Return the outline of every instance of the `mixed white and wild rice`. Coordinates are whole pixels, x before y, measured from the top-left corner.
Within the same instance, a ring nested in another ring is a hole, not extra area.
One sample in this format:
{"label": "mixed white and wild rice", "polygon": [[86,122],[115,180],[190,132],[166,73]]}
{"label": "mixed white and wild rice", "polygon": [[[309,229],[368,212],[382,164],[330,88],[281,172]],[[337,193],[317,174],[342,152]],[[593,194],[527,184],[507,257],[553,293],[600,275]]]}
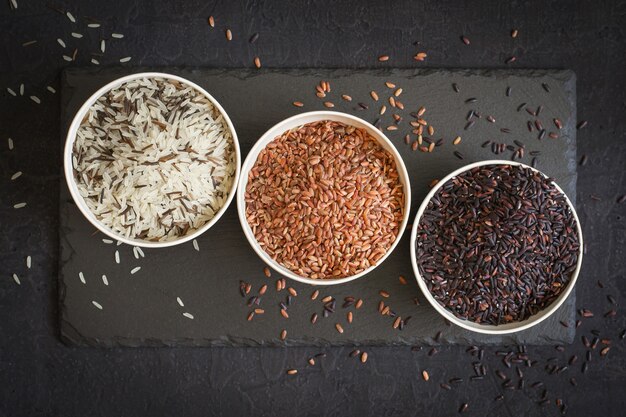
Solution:
{"label": "mixed white and wild rice", "polygon": [[91,107],[79,127],[73,149],[73,168],[78,190],[89,208],[101,223],[124,237],[153,241],[175,240],[196,230],[212,219],[224,204],[232,187],[236,169],[236,154],[232,134],[222,114],[203,94],[190,86],[175,80],[159,78],[145,78],[127,82],[101,96]]}

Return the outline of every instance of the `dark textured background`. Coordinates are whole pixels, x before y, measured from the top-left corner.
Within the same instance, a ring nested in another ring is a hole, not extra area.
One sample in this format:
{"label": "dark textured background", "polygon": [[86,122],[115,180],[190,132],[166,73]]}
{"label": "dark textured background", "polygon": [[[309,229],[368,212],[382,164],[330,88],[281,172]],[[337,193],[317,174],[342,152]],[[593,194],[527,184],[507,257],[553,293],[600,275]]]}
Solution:
{"label": "dark textured background", "polygon": [[[461,403],[469,402],[468,415],[560,415],[554,399],[563,399],[569,415],[622,416],[626,405],[626,354],[618,335],[626,326],[621,307],[626,295],[625,272],[626,204],[616,205],[616,198],[625,193],[625,32],[626,4],[617,1],[561,2],[361,2],[205,2],[125,1],[56,3],[58,8],[69,9],[79,21],[76,25],[41,1],[18,1],[19,8],[12,12],[5,1],[0,9],[0,121],[0,416],[169,415],[455,415]],[[590,122],[578,135],[578,153],[588,155],[588,164],[579,168],[578,209],[585,233],[587,253],[577,290],[578,306],[594,311],[595,317],[583,320],[575,342],[560,352],[551,346],[527,348],[536,365],[524,370],[525,390],[504,391],[506,401],[492,401],[502,390],[493,370],[502,369],[517,383],[515,372],[504,367],[494,352],[510,348],[485,348],[488,376],[484,381],[468,382],[474,360],[463,348],[443,347],[431,358],[427,348],[415,353],[408,348],[371,348],[365,366],[348,357],[349,348],[323,349],[328,355],[319,365],[290,378],[284,375],[286,368],[299,367],[320,348],[114,349],[68,348],[58,340],[56,297],[59,160],[59,97],[46,92],[45,85],[58,86],[59,71],[67,65],[89,65],[88,52],[98,50],[99,36],[122,32],[126,38],[108,43],[102,65],[116,65],[119,58],[132,55],[131,65],[182,65],[224,67],[252,66],[253,56],[259,55],[265,67],[505,67],[504,60],[514,53],[518,58],[513,68],[570,68],[578,77],[578,117]],[[579,339],[594,330],[613,341],[609,354],[603,359],[595,348],[586,375],[580,373],[586,350]],[[76,63],[64,62],[57,36],[79,49]],[[548,363],[563,365],[575,353],[580,359],[559,375],[548,375],[543,367]],[[551,403],[543,408],[536,404],[542,390],[529,385],[538,379],[545,383]],[[451,391],[442,391],[438,384],[458,375],[466,380]],[[7,85],[17,91],[24,82],[27,97],[15,98],[6,93]],[[90,16],[103,23],[102,29],[87,29],[83,16]],[[429,54],[425,62],[416,64],[410,57],[419,50]],[[226,43],[222,31],[227,25],[233,29],[234,41]],[[211,31],[205,21],[209,14],[216,16],[217,28]],[[33,255],[33,269],[25,270],[24,258]],[[26,98],[33,93],[43,99],[40,106]],[[252,46],[246,39],[256,31],[261,35]],[[14,182],[8,179],[17,169],[25,174]],[[13,137],[16,149],[8,152],[6,138]],[[10,276],[18,272],[23,284],[17,287]],[[376,62],[381,53],[392,56],[388,63]],[[613,319],[602,316],[613,307],[618,311]],[[29,205],[16,211],[12,205],[23,200]],[[83,40],[70,37],[72,30],[85,34]],[[431,375],[427,383],[419,376],[425,368]],[[520,30],[517,40],[508,35],[513,27]],[[469,37],[471,45],[460,43],[461,33]],[[606,296],[611,294],[619,305],[611,306]],[[579,382],[576,388],[568,383],[572,376]],[[22,47],[29,40],[38,40],[38,44]]]}

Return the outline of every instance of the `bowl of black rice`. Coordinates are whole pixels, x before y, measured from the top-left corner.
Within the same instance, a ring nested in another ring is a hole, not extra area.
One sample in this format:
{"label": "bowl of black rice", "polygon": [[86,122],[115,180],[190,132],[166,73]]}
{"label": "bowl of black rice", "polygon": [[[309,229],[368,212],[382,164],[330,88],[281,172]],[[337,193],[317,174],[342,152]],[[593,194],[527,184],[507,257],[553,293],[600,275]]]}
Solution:
{"label": "bowl of black rice", "polygon": [[418,284],[430,304],[445,318],[456,325],[475,332],[490,334],[503,334],[517,332],[533,326],[546,319],[561,306],[573,289],[582,264],[583,246],[582,230],[573,204],[554,180],[534,168],[517,162],[493,160],[470,164],[455,171],[444,178],[431,189],[418,211],[413,225],[411,239],[411,260]]}

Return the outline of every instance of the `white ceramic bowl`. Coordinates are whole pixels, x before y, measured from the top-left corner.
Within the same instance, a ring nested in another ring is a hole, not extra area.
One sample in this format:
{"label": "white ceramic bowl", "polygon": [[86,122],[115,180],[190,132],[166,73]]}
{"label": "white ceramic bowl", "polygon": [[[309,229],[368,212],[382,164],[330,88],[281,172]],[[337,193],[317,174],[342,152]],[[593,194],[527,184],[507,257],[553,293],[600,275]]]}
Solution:
{"label": "white ceramic bowl", "polygon": [[[154,72],[143,72],[122,77],[107,84],[90,96],[77,112],[68,130],[64,151],[64,171],[67,184],[73,198],[78,207],[87,220],[103,233],[111,238],[129,245],[151,248],[160,248],[172,246],[187,242],[199,236],[213,226],[224,213],[234,197],[240,173],[241,157],[238,139],[233,124],[222,106],[208,92],[198,85],[181,77],[170,74]],[[207,98],[221,113],[232,135],[234,148],[236,155],[236,167],[232,185],[225,203],[211,220],[193,232],[174,240],[159,242],[155,242],[125,237],[117,233],[101,223],[91,211],[84,201],[79,192],[73,173],[72,161],[73,147],[77,132],[84,117],[96,100],[111,89],[116,88],[124,83],[140,78],[162,78],[176,80],[192,87]]]}
{"label": "white ceramic bowl", "polygon": [[[410,208],[411,194],[410,183],[408,173],[400,155],[390,140],[379,130],[369,123],[357,117],[343,113],[331,111],[313,111],[290,117],[275,125],[262,135],[250,151],[243,164],[241,177],[237,192],[237,206],[240,221],[246,237],[254,250],[265,263],[283,275],[300,282],[315,285],[333,285],[345,283],[366,275],[380,265],[394,249],[400,240],[408,222]],[[254,165],[260,152],[265,148],[267,144],[286,131],[310,123],[323,120],[330,120],[365,129],[378,143],[394,157],[399,175],[405,193],[404,216],[396,239],[385,255],[374,265],[359,273],[351,276],[335,279],[314,279],[297,275],[277,262],[264,251],[257,241],[247,221],[245,211],[245,192],[248,180],[248,174]]]}
{"label": "white ceramic bowl", "polygon": [[480,333],[498,335],[512,333],[527,329],[539,323],[547,318],[561,306],[573,289],[581,267],[583,254],[583,239],[581,226],[573,204],[558,185],[554,183],[555,187],[563,194],[574,216],[580,246],[576,268],[571,277],[567,286],[551,304],[539,312],[522,321],[496,325],[477,324],[471,321],[460,319],[438,302],[431,294],[419,271],[416,256],[416,247],[417,229],[422,216],[430,200],[443,185],[452,178],[464,172],[479,166],[490,165],[517,165],[534,170],[546,177],[541,171],[521,163],[503,160],[488,160],[467,165],[454,171],[439,181],[430,191],[425,198],[418,211],[413,224],[410,242],[411,246],[410,250],[413,269],[419,286],[429,303],[445,318],[451,322],[463,328]]}

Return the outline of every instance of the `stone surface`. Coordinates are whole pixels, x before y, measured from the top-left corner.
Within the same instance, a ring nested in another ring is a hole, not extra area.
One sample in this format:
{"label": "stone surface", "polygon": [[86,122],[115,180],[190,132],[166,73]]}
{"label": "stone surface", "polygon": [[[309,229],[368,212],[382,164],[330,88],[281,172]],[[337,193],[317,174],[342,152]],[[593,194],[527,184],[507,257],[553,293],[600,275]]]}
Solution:
{"label": "stone surface", "polygon": [[[61,178],[60,277],[61,333],[65,340],[81,345],[124,346],[187,346],[402,345],[450,343],[471,344],[550,344],[573,341],[575,300],[573,295],[551,318],[528,330],[508,336],[486,336],[448,325],[425,300],[415,282],[409,256],[409,228],[394,252],[381,266],[360,280],[334,287],[320,287],[321,297],[331,295],[338,300],[337,313],[322,319],[323,303],[309,300],[313,287],[287,280],[298,293],[285,320],[279,313],[279,304],[288,294],[275,292],[276,272],[270,280],[261,273],[264,266],[248,244],[239,223],[234,203],[216,225],[197,239],[201,251],[195,251],[191,243],[171,248],[145,250],[146,258],[135,260],[131,247],[102,243],[102,237],[81,214],[66,190],[65,180]],[[303,111],[324,109],[323,100],[335,102],[334,110],[352,113],[384,127],[393,124],[393,111],[404,117],[397,131],[387,131],[406,163],[412,184],[412,220],[427,192],[430,181],[466,164],[486,159],[509,159],[513,153],[509,151],[497,156],[480,144],[487,138],[512,145],[514,139],[527,144],[525,163],[530,163],[529,151],[541,151],[537,166],[555,179],[571,197],[575,197],[576,172],[575,123],[575,75],[570,71],[540,70],[381,70],[365,71],[343,70],[262,70],[165,69],[189,79],[204,87],[222,104],[236,128],[244,157],[258,137],[275,123]],[[129,72],[125,70],[71,69],[64,73],[62,87],[63,133],[83,101],[104,84]],[[409,113],[422,106],[428,108],[423,117],[436,128],[433,139],[444,138],[445,143],[430,153],[415,152],[402,140],[411,130]],[[251,310],[238,292],[240,278],[253,284],[252,297],[264,283],[270,286],[260,305],[267,312],[250,322],[245,319]],[[527,131],[528,112],[518,109],[523,102],[532,109],[543,106],[539,117],[549,131],[558,131],[560,138],[537,140],[537,131]],[[399,315],[412,318],[402,332],[392,328],[393,318],[378,314],[381,288],[392,294],[385,302]],[[386,100],[395,91],[384,86],[387,80],[404,90],[399,97],[406,110],[393,109]],[[364,305],[360,310],[340,308],[345,296],[363,297]],[[322,101],[313,95],[320,80],[330,81],[332,90]],[[472,128],[465,130],[466,115],[471,108],[483,115]],[[354,311],[354,324],[346,324],[346,311]],[[316,326],[309,322],[314,311],[321,316]],[[553,117],[564,123],[561,132],[552,124]],[[381,96],[377,103],[368,96],[373,89]],[[289,332],[285,343],[278,337],[282,328]],[[409,286],[400,285],[398,275],[408,277]],[[335,323],[341,323],[346,330],[342,335],[335,330]],[[354,97],[352,103],[341,100],[341,93]],[[382,117],[377,113],[383,104],[389,107]],[[121,264],[114,263],[114,252],[120,252]],[[305,103],[301,109],[290,104],[295,100]],[[451,143],[460,134],[463,142],[456,146]],[[454,156],[453,151],[463,152],[464,161]],[[368,103],[368,111],[360,109],[358,102]],[[103,310],[95,309],[91,300],[101,303]],[[129,275],[134,266],[141,266],[139,273]],[[84,273],[87,284],[80,282],[78,272]],[[458,94],[451,88],[454,82],[462,89]],[[104,273],[110,285],[105,286],[100,278]],[[487,114],[495,117],[496,123],[486,121]],[[193,321],[183,316],[182,312],[192,313]],[[438,341],[432,340],[439,330],[443,333]],[[184,301],[184,309],[176,302],[178,296]],[[500,128],[510,128],[511,134],[501,133]],[[475,103],[466,103],[467,98],[477,98]],[[423,302],[415,307],[415,296]],[[573,325],[566,329],[560,321]],[[507,87],[511,88],[510,96],[505,95]],[[542,85],[549,85],[549,94]]]}
{"label": "stone surface", "polygon": [[[563,399],[570,416],[622,416],[626,407],[626,343],[618,338],[626,323],[623,309],[626,298],[626,204],[615,201],[626,192],[626,119],[624,115],[626,99],[625,9],[622,0],[525,2],[489,0],[469,3],[456,0],[373,2],[351,0],[295,2],[131,0],[118,1],[42,2],[18,0],[19,8],[13,12],[6,1],[0,8],[0,121],[0,373],[0,416],[263,416],[455,416],[462,402],[470,405],[464,416],[560,416],[554,400]],[[60,71],[65,67],[88,65],[101,40],[113,32],[124,33],[124,39],[108,41],[105,55],[97,57],[102,66],[118,66],[120,57],[132,56],[127,66],[171,67],[183,65],[228,68],[253,67],[253,56],[260,56],[264,68],[352,67],[455,68],[570,68],[577,74],[577,118],[590,124],[577,132],[577,154],[589,157],[586,165],[578,167],[577,204],[587,248],[576,293],[576,306],[594,311],[594,318],[583,319],[573,343],[560,352],[550,345],[527,347],[529,357],[537,363],[531,368],[524,368],[525,390],[504,390],[494,372],[499,369],[517,384],[515,369],[508,369],[496,352],[518,349],[514,346],[486,346],[483,362],[489,374],[482,382],[469,380],[476,357],[467,355],[465,346],[442,346],[434,356],[402,346],[366,348],[370,358],[364,365],[348,356],[353,347],[233,348],[122,348],[98,349],[69,346],[60,340],[58,313],[60,141],[60,97],[45,90],[48,84],[60,91]],[[580,372],[586,353],[581,337],[593,338],[592,329],[612,340],[611,351],[603,359],[595,348],[586,374]],[[562,374],[547,375],[545,365],[565,365],[574,354],[579,360]],[[542,390],[530,387],[535,380],[544,382],[550,404],[538,405]],[[442,390],[438,385],[456,376],[465,379],[451,391]],[[69,9],[79,20],[74,24],[47,4]],[[97,19],[103,26],[96,30],[87,28],[84,15]],[[18,91],[21,83],[25,84],[25,97],[11,97],[5,87]],[[306,359],[320,352],[328,354],[311,368]],[[415,62],[411,57],[420,50],[429,54],[424,62]],[[76,62],[65,62],[61,54],[70,54],[78,47]],[[226,43],[223,30],[230,26],[234,40]],[[214,14],[217,28],[211,30],[205,21]],[[286,377],[286,369],[299,368],[298,376]],[[514,54],[518,60],[507,67],[503,60]],[[611,319],[602,316],[614,307],[619,313]],[[54,40],[62,37],[69,46],[63,50]],[[468,47],[458,39],[464,33],[472,41]],[[247,41],[255,31],[261,35],[253,45]],[[32,93],[42,98],[39,105],[27,98]],[[13,203],[27,202],[25,209],[13,210]],[[376,58],[385,53],[392,58],[381,64]],[[15,272],[22,279],[18,287],[10,276]],[[72,30],[84,34],[82,40],[70,37]],[[32,255],[32,269],[26,269],[25,258]],[[8,151],[7,137],[14,139],[14,150]],[[516,40],[509,36],[513,27],[520,30]],[[422,369],[430,373],[429,383],[421,378]],[[8,180],[18,170],[24,173],[18,180]],[[38,40],[37,44],[22,47],[27,40]],[[615,298],[617,305],[609,303],[608,294]],[[493,401],[501,393],[504,401]]]}

